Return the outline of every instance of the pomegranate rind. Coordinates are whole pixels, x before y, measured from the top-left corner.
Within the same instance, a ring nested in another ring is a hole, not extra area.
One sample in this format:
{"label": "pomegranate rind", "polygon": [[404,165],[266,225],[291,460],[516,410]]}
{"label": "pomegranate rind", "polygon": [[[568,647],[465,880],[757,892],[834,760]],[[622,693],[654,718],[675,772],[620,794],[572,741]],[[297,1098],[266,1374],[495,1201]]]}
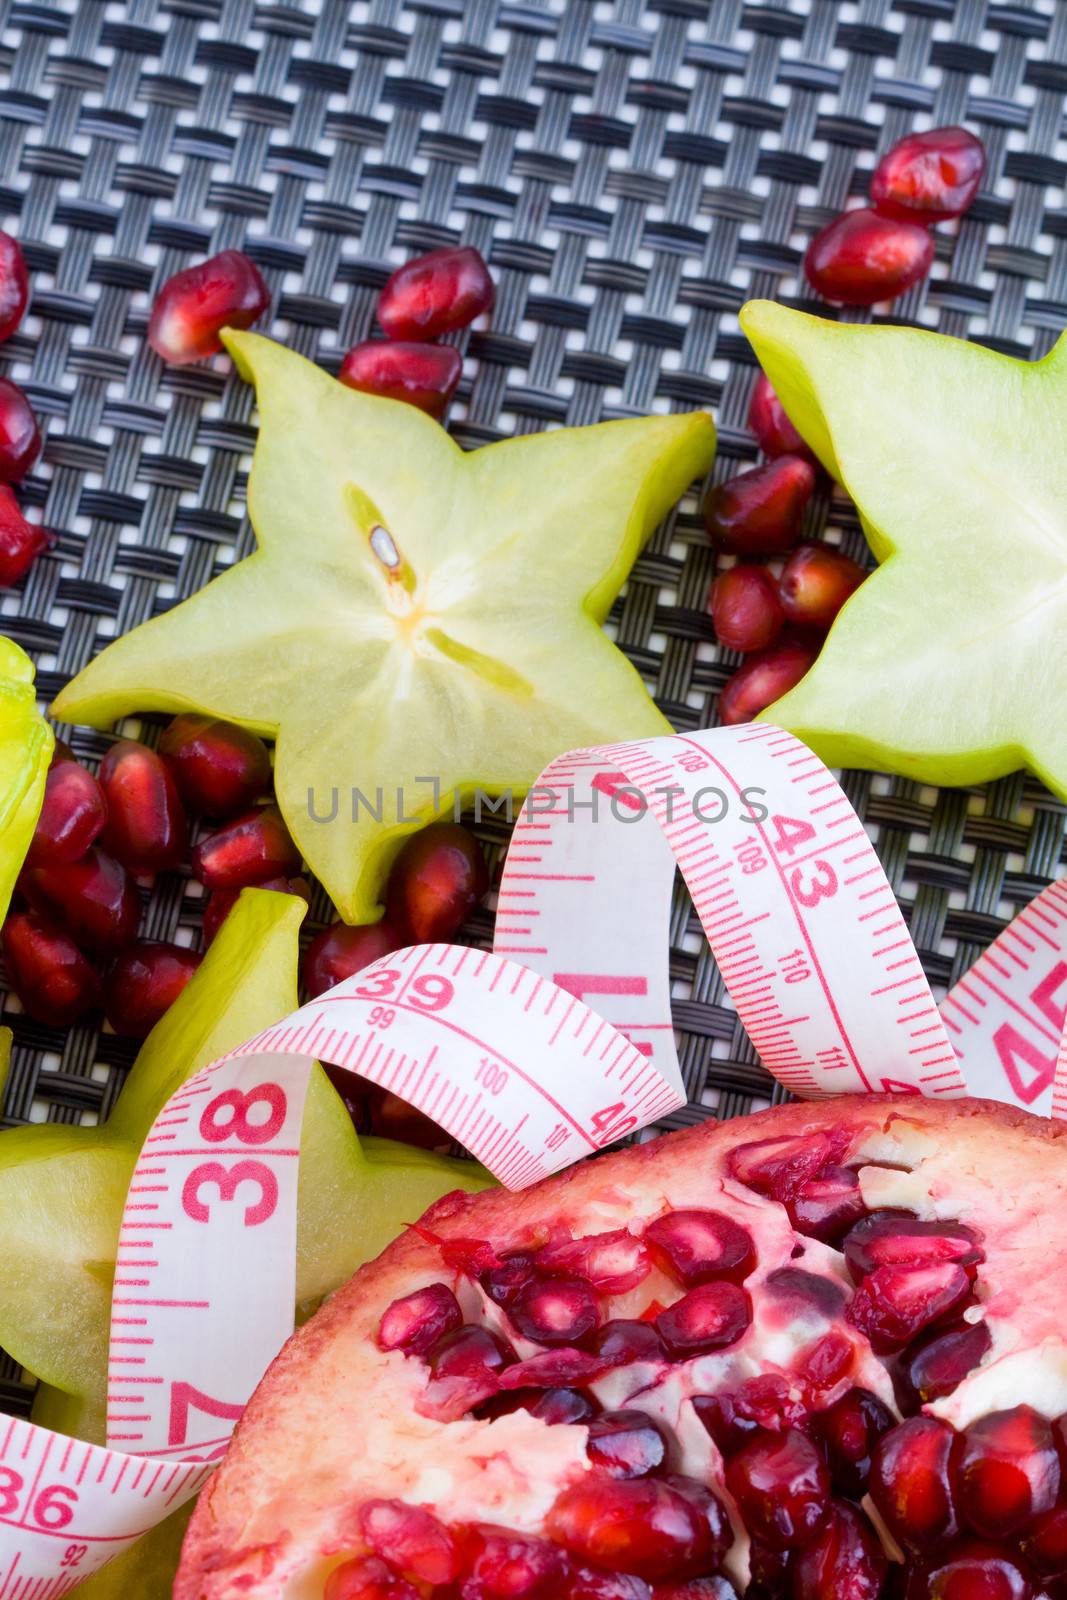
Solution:
{"label": "pomegranate rind", "polygon": [[[683,1455],[679,1468],[722,1493],[722,1459],[685,1400],[702,1386],[728,1388],[728,1374],[766,1369],[827,1327],[815,1299],[802,1306],[765,1288],[767,1277],[786,1268],[832,1278],[847,1293],[843,1257],[818,1241],[802,1240],[804,1261],[792,1258],[798,1241],[783,1205],[742,1186],[731,1175],[730,1151],[758,1139],[834,1135],[839,1160],[857,1167],[869,1207],[906,1207],[925,1217],[962,1217],[982,1233],[985,1256],[975,1280],[993,1342],[983,1362],[934,1407],[959,1426],[995,1407],[1003,1390],[1052,1416],[1067,1409],[1067,1342],[1061,1324],[1067,1269],[1067,1128],[992,1102],[876,1096],[786,1107],[670,1135],[576,1167],[525,1192],[446,1197],[372,1263],[362,1269],[286,1346],[255,1392],[225,1459],[201,1497],[184,1549],[174,1600],[280,1597],[295,1576],[316,1570],[324,1552],[358,1550],[351,1522],[362,1498],[387,1496],[427,1506],[448,1521],[494,1522],[539,1537],[557,1494],[589,1473],[585,1426],[543,1424],[522,1410],[487,1420],[440,1420],[426,1404],[428,1374],[423,1363],[379,1350],[375,1333],[386,1305],[424,1283],[444,1281],[456,1291],[468,1320],[477,1315],[506,1332],[506,1312],[442,1257],[437,1241],[481,1239],[500,1256],[568,1230],[577,1238],[619,1225],[634,1229],[675,1206],[726,1207],[752,1234],[759,1264],[745,1283],[753,1304],[753,1324],[736,1346],[690,1365],[674,1364],[641,1405],[675,1432]],[[855,1332],[853,1368],[830,1398],[856,1383],[893,1404],[886,1371]],[[615,1371],[594,1384],[603,1405],[625,1406]],[[655,1279],[638,1292],[678,1298],[684,1290]],[[605,1316],[640,1314],[633,1294],[606,1308]]]}

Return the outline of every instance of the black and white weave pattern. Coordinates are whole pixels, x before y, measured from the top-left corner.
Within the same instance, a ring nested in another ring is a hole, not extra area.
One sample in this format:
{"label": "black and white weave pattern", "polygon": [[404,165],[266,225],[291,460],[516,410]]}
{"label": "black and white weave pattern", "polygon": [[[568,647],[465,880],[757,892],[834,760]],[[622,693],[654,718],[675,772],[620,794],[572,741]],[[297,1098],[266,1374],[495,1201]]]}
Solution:
{"label": "black and white weave pattern", "polygon": [[[819,310],[796,274],[807,237],[865,188],[877,154],[908,130],[964,120],[985,139],[991,163],[984,190],[962,226],[938,228],[935,274],[894,306],[895,315],[1025,357],[1047,352],[1067,313],[1066,5],[1055,0],[780,0],[775,5],[725,0],[339,0],[272,5],[246,0],[12,0],[0,30],[0,224],[21,238],[34,279],[31,315],[0,353],[0,368],[25,385],[48,436],[24,497],[57,537],[21,588],[0,598],[0,627],[36,656],[45,700],[111,637],[187,596],[253,547],[242,505],[252,434],[252,394],[226,363],[167,370],[142,338],[154,289],[177,268],[227,246],[247,249],[275,292],[272,333],[330,368],[370,328],[375,295],[392,266],[409,255],[462,238],[484,251],[499,288],[490,331],[471,335],[452,429],[465,446],[554,425],[705,405],[720,425],[716,480],[755,458],[743,420],[756,367],[735,315],[746,298],[766,295]],[[898,779],[851,774],[847,788],[876,840],[932,979],[947,983],[1061,867],[1065,807],[1019,774],[981,789],[938,791]],[[616,635],[676,725],[689,729],[714,722],[716,694],[739,660],[714,646],[705,601],[714,563],[692,500],[657,533],[614,611]],[[692,1107],[671,1121],[742,1112],[771,1093],[769,1081],[740,1030],[686,901],[679,897],[671,936],[677,1019]],[[90,1026],[61,1032],[30,1022],[6,1003],[16,1042],[5,1107],[7,1120],[93,1121],[107,1114],[136,1048]],[[201,902],[195,885],[170,874],[151,891],[145,936],[196,940]],[[858,557],[865,547],[852,509],[822,500],[809,517]],[[76,753],[95,760],[109,740],[75,729]],[[471,930],[488,939],[488,913]]]}

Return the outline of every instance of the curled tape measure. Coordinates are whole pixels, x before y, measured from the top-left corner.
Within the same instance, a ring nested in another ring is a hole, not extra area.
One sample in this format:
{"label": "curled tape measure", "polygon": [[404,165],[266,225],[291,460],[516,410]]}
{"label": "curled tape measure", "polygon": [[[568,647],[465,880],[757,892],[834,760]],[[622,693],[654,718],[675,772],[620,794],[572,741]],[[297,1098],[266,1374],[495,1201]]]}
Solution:
{"label": "curled tape measure", "polygon": [[261,1375],[292,1329],[298,1159],[306,1074],[316,1058],[348,1069],[401,1096],[449,1130],[509,1187],[522,1188],[686,1103],[671,1021],[667,923],[675,867],[681,869],[733,1002],[763,1061],[785,1086],[807,1096],[852,1092],[978,1093],[1051,1115],[1067,1115],[1067,884],[1053,884],[1003,934],[937,1009],[892,891],[859,819],[828,769],[792,735],[762,724],[567,753],[542,773],[515,828],[500,888],[494,952],[426,944],[383,958],[186,1082],[162,1110],[144,1144],[127,1197],[117,1258],[109,1357],[108,1449],[74,1441],[16,1419],[0,1422],[0,1600],[49,1600],[64,1593],[199,1490]]}

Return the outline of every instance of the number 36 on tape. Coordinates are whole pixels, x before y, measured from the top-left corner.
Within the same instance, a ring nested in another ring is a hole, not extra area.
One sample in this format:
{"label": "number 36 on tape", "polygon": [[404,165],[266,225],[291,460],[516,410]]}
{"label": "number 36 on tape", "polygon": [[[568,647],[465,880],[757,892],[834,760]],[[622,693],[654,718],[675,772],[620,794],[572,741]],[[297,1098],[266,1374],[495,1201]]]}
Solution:
{"label": "number 36 on tape", "polygon": [[251,1391],[292,1328],[298,1156],[309,1063],[325,1059],[398,1094],[446,1128],[510,1187],[523,1187],[680,1107],[686,1099],[671,1020],[668,921],[675,870],[681,871],[734,1005],[761,1058],[782,1083],[802,1095],[895,1091],[947,1096],[978,1092],[1052,1114],[1067,1114],[1063,1029],[1067,998],[1067,888],[1057,883],[1032,902],[937,1009],[888,880],[849,800],[823,764],[790,734],[763,723],[566,753],[545,769],[516,824],[501,883],[493,952],[438,945],[416,946],[380,960],[187,1081],[162,1110],[143,1146],[127,1196],[113,1290],[107,1448],[79,1443],[15,1419],[0,1422],[0,1600],[40,1600],[62,1594],[197,1491],[221,1453]]}

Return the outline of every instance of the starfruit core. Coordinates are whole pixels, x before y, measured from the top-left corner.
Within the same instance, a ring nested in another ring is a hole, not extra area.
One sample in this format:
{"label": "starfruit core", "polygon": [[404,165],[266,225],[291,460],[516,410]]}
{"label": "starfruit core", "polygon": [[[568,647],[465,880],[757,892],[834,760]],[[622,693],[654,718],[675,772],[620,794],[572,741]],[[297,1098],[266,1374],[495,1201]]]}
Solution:
{"label": "starfruit core", "polygon": [[1067,337],[1038,362],[1017,361],[974,344],[916,329],[837,324],[759,300],[742,309],[741,324],[795,427],[855,501],[879,567],[844,605],[815,664],[798,685],[765,713],[808,743],[829,764],[886,770],[938,784],[971,784],[1026,766],[1067,799],[1067,653]]}
{"label": "starfruit core", "polygon": [[[0,1345],[43,1382],[35,1419],[97,1442],[103,1439],[111,1284],[123,1203],[140,1146],[160,1108],[185,1078],[297,1007],[298,930],[307,907],[297,896],[246,889],[220,929],[201,967],[142,1047],[109,1120],[101,1127],[38,1124],[0,1132]],[[479,1166],[382,1140],[360,1140],[335,1090],[318,1067],[313,1069],[306,1105],[298,1190],[297,1315],[304,1315],[366,1260],[373,1257],[433,1200],[451,1189],[484,1189],[491,1181]]]}
{"label": "starfruit core", "polygon": [[53,732],[37,710],[34,688],[34,668],[29,658],[13,641],[0,636],[0,922],[6,914],[14,884],[25,857],[42,804],[45,782],[54,744]]}
{"label": "starfruit core", "polygon": [[[713,460],[715,429],[706,413],[624,420],[513,439],[465,453],[435,421],[410,406],[346,388],[307,360],[258,335],[230,332],[224,338],[242,373],[256,383],[260,425],[247,498],[258,549],[184,603],[114,642],[59,695],[54,715],[102,727],[133,711],[205,711],[276,738],[276,795],[293,837],[348,922],[374,920],[386,871],[405,834],[474,794],[523,793],[546,763],[566,748],[669,732],[637,673],[600,628],[650,530]],[[353,790],[371,801],[352,807]]]}

